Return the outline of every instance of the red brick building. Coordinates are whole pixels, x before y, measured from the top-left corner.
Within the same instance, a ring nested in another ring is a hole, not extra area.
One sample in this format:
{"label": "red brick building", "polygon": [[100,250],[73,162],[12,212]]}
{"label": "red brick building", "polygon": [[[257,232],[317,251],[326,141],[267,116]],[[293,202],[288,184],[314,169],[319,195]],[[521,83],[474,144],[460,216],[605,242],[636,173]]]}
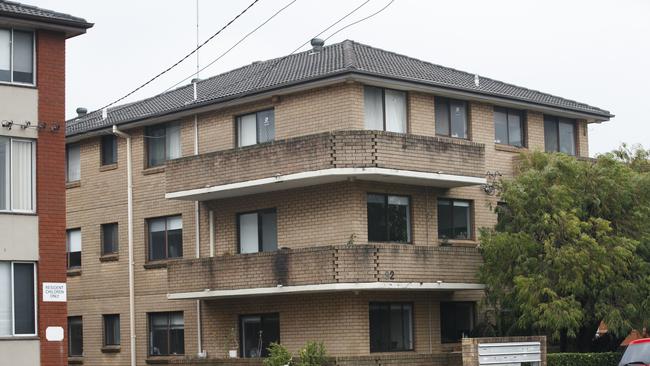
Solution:
{"label": "red brick building", "polygon": [[83,19],[52,11],[8,1],[0,1],[0,300],[0,363],[14,366],[41,365],[63,366],[67,364],[67,309],[65,295],[66,274],[65,239],[65,115],[65,39],[82,34],[93,25]]}

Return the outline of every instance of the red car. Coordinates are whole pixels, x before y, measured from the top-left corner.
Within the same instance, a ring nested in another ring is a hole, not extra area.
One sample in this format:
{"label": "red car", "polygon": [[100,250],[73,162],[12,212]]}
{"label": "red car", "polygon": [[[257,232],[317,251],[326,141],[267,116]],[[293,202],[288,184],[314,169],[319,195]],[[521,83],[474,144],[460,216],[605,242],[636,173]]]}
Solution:
{"label": "red car", "polygon": [[645,339],[640,339],[630,342],[620,362],[619,361],[619,366],[637,365],[650,366],[650,338],[643,338]]}

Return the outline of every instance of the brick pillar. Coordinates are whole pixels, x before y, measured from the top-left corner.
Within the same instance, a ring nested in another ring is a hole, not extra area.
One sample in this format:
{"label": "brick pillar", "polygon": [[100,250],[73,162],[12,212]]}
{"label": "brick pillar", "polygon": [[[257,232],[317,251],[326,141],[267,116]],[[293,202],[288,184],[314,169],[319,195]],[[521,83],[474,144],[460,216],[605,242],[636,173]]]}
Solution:
{"label": "brick pillar", "polygon": [[[42,302],[42,282],[66,282],[65,205],[65,110],[65,34],[46,31],[38,31],[36,53],[37,61],[38,121],[47,123],[47,127],[39,131],[37,146],[36,166],[37,188],[37,210],[39,218],[38,304],[38,334],[40,338],[41,366],[67,366],[67,307],[65,302]],[[45,339],[45,329],[50,326],[58,326],[64,328],[64,340],[60,342],[50,342]],[[57,131],[50,130],[55,123],[61,127]]]}

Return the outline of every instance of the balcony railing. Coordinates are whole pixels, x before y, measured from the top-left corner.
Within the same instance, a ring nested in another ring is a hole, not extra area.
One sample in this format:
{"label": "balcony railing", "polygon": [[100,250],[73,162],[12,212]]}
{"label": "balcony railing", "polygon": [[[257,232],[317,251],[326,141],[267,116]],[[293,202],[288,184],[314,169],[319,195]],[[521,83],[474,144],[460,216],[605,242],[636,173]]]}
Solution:
{"label": "balcony railing", "polygon": [[281,249],[277,251],[248,254],[226,255],[211,258],[189,259],[170,263],[168,267],[168,285],[170,294],[226,290],[233,290],[287,287],[334,284],[370,284],[377,283],[402,288],[404,284],[427,284],[440,285],[440,289],[454,289],[453,284],[480,285],[477,276],[478,269],[482,262],[482,258],[477,248],[459,247],[434,247],[392,244],[376,245],[349,245],[291,249]]}
{"label": "balcony railing", "polygon": [[290,188],[300,186],[346,179],[351,176],[366,180],[399,179],[408,184],[434,184],[438,181],[443,186],[455,186],[481,184],[485,171],[485,148],[483,144],[462,140],[426,136],[408,135],[387,132],[356,130],[352,131],[340,131],[304,136],[262,144],[187,157],[168,162],[166,170],[166,190],[168,198],[193,199],[211,199],[227,190],[229,195],[245,194],[252,187],[273,186],[274,190],[282,189],[282,183]]}

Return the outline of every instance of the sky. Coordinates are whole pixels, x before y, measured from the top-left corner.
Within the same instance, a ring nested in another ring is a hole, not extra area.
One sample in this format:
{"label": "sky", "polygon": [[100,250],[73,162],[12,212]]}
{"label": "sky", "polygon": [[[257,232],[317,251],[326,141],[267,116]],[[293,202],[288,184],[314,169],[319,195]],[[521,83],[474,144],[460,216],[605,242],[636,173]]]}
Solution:
{"label": "sky", "polygon": [[[328,44],[349,39],[424,60],[582,102],[608,110],[617,116],[610,121],[589,127],[590,155],[611,151],[624,142],[650,148],[650,100],[650,1],[646,0],[539,0],[457,0],[451,1],[395,0],[388,8],[376,16],[344,30],[329,39]],[[78,0],[17,0],[25,3],[82,17],[96,25],[85,34],[68,40],[66,66],[66,118],[74,118],[76,108],[81,106],[93,111],[117,99],[173,64],[196,46],[196,0],[122,0],[100,1]],[[366,0],[297,0],[223,58],[199,74],[203,79],[247,64],[288,54]],[[199,64],[203,67],[292,0],[260,0],[250,10],[199,51]],[[199,0],[199,40],[204,41],[250,4],[251,0]],[[162,92],[191,75],[196,68],[196,58],[192,57],[123,102],[139,100]],[[365,17],[385,6],[391,0],[369,0],[363,7],[320,37],[325,38],[343,26]]]}

